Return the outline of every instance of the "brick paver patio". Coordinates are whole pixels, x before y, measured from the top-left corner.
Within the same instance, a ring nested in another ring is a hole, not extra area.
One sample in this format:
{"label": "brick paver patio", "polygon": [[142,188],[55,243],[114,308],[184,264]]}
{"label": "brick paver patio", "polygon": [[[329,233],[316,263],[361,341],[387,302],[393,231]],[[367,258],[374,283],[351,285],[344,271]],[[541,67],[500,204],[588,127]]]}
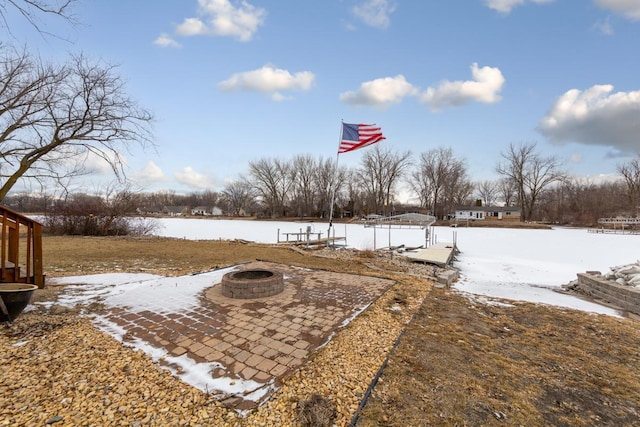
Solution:
{"label": "brick paver patio", "polygon": [[[278,264],[255,262],[241,267],[280,271],[284,276],[284,292],[270,297],[253,299],[234,299],[223,296],[219,285],[213,285],[202,293],[197,307],[166,315],[151,311],[130,312],[123,308],[115,308],[107,314],[107,319],[126,330],[125,339],[136,339],[145,341],[156,347],[165,348],[171,356],[187,356],[197,362],[215,363],[215,367],[210,373],[213,379],[248,380],[256,382],[256,389],[271,390],[279,385],[280,381],[305,363],[309,355],[330,338],[332,334],[365,307],[370,304],[394,283],[392,280],[299,268]],[[268,396],[268,391],[257,402],[238,395],[219,396],[225,403],[240,409],[249,409]],[[209,390],[215,395],[217,390]]]}

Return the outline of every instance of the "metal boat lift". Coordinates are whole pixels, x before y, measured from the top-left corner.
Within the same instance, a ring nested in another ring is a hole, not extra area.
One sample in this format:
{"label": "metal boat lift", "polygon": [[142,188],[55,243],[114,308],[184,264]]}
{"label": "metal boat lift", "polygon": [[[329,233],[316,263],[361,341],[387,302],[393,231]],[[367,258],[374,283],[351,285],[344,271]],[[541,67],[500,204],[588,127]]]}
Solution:
{"label": "metal boat lift", "polygon": [[[391,233],[391,229],[410,228],[420,228],[425,230],[425,248],[429,246],[429,242],[432,237],[432,233],[430,232],[430,228],[436,221],[436,216],[414,213],[408,213],[404,214],[389,216],[376,216],[364,220],[364,226],[372,228],[387,228],[389,231],[389,245],[390,247]],[[375,237],[375,232],[374,235],[374,250],[376,246]]]}

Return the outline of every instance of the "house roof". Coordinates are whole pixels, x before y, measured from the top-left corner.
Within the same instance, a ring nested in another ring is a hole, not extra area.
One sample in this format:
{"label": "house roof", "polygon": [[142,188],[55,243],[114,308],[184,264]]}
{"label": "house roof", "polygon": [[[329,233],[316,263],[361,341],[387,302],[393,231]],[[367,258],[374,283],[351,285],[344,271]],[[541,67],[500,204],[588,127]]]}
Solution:
{"label": "house roof", "polygon": [[166,212],[173,213],[181,213],[186,211],[188,207],[186,205],[184,206],[167,206],[164,208]]}
{"label": "house roof", "polygon": [[518,206],[480,206],[482,207],[476,206],[462,206],[455,209],[457,211],[466,211],[489,212],[495,212],[516,211],[521,211],[521,208]]}

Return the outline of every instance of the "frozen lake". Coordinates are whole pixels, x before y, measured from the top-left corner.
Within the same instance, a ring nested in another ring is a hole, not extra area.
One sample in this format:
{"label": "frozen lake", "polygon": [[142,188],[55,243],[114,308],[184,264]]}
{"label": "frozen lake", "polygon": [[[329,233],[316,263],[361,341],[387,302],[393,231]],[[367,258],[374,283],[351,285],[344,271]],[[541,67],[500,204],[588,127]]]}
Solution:
{"label": "frozen lake", "polygon": [[[548,230],[433,227],[433,231],[438,241],[452,242],[455,238],[461,252],[453,265],[461,271],[461,280],[454,285],[459,290],[473,294],[544,303],[608,314],[617,314],[614,310],[554,291],[576,278],[577,273],[589,270],[608,271],[612,266],[636,262],[640,256],[640,235],[591,234],[584,229],[556,228]],[[159,220],[160,228],[156,235],[197,240],[240,239],[262,243],[275,243],[278,239],[278,233],[304,232],[309,225],[314,233],[321,232],[323,237],[327,236],[328,224],[324,223],[167,218]],[[347,246],[361,250],[400,245],[411,247],[425,244],[425,229],[381,229],[367,228],[360,224],[334,224],[335,236],[346,237]]]}

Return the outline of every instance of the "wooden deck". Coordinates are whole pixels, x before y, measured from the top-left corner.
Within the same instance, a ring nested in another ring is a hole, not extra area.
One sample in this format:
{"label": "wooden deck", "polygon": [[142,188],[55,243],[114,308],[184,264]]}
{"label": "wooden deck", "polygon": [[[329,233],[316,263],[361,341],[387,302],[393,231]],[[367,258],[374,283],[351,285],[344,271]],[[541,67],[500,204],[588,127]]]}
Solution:
{"label": "wooden deck", "polygon": [[444,242],[442,243],[437,243],[425,249],[421,249],[413,253],[408,254],[407,257],[410,261],[432,264],[442,267],[448,266],[451,262],[456,252],[455,244]]}

